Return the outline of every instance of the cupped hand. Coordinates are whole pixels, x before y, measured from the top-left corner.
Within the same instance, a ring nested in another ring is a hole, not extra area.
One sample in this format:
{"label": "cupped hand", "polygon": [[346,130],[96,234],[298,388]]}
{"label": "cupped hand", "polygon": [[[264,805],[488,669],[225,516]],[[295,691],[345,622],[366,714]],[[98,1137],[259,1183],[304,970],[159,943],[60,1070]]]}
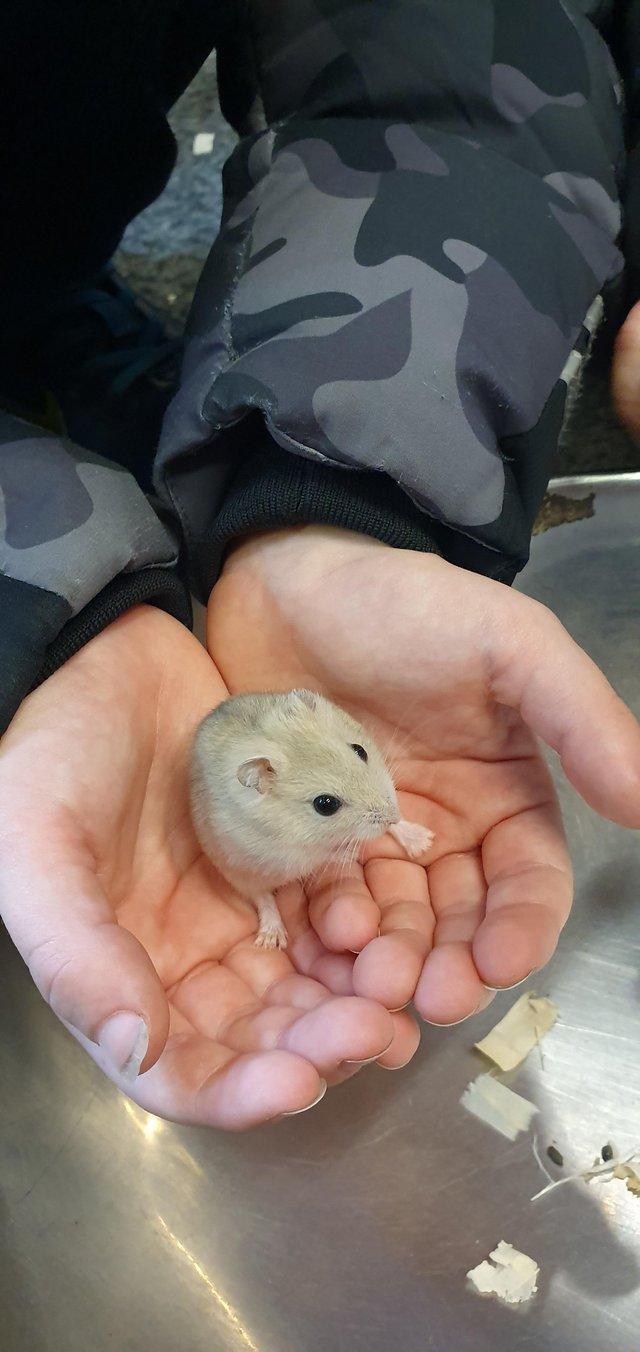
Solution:
{"label": "cupped hand", "polygon": [[372,844],[348,874],[325,875],[306,889],[316,942],[335,956],[318,956],[316,972],[341,981],[341,988],[398,1009],[414,999],[418,1012],[432,1023],[451,1024],[486,1006],[493,990],[517,984],[549,960],[571,906],[571,869],[552,781],[539,752],[536,734],[558,752],[568,778],[595,810],[627,826],[640,826],[640,727],[596,667],[546,608],[505,586],[454,567],[438,557],[396,550],[356,535],[318,526],[257,535],[231,552],[208,606],[208,647],[230,691],[314,687],[340,703],[370,728],[393,761],[403,815],[435,830],[436,841],[424,859],[409,863],[389,838]]}
{"label": "cupped hand", "polygon": [[379,1004],[343,993],[330,956],[310,929],[303,889],[291,887],[282,901],[292,942],[288,954],[259,951],[252,944],[257,919],[253,908],[238,898],[202,855],[191,826],[187,790],[188,751],[198,721],[227,694],[216,668],[194,637],[168,615],[142,607],[111,625],[25,702],[0,745],[0,912],[42,995],[104,1070],[146,1110],[177,1120],[241,1129],[312,1105],[329,1084],[354,1073],[354,1064],[379,1057],[390,1068],[408,1060],[418,1043],[417,1028],[407,1014],[392,1015]]}

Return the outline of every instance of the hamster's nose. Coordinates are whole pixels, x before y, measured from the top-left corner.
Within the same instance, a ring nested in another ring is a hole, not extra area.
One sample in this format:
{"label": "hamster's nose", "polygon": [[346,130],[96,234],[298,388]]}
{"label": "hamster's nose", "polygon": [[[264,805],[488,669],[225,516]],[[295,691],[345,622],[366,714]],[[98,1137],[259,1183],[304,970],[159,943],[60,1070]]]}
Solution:
{"label": "hamster's nose", "polygon": [[375,807],[371,809],[368,815],[372,825],[379,827],[381,833],[400,820],[400,814],[396,806],[391,804],[381,807]]}

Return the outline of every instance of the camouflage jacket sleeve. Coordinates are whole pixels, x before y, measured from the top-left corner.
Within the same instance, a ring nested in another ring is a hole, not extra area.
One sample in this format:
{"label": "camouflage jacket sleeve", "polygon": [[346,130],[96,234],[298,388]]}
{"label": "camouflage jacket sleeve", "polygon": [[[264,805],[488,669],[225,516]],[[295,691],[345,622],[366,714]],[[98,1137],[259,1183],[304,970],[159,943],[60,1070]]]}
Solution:
{"label": "camouflage jacket sleeve", "polygon": [[509,580],[527,559],[531,527],[550,474],[570,376],[576,371],[599,312],[602,292],[620,272],[618,187],[624,161],[617,77],[609,51],[576,0],[392,0],[247,0],[245,30],[218,53],[225,111],[244,134],[225,171],[225,206],[221,232],[205,269],[195,304],[182,388],[169,411],[157,469],[157,485],[178,510],[189,542],[195,587],[204,596],[212,585],[226,540],[240,531],[301,520],[323,520],[364,530],[396,544],[437,549],[457,563]]}
{"label": "camouflage jacket sleeve", "polygon": [[[640,0],[601,0],[597,21],[604,30],[611,45],[624,86],[627,162],[623,194],[624,228],[623,244],[626,264],[626,304],[631,304],[640,301]],[[589,11],[597,6],[597,0],[583,0]]]}
{"label": "camouflage jacket sleeve", "polygon": [[164,525],[130,474],[116,465],[6,413],[0,413],[0,734],[6,727],[24,696],[104,627],[136,603],[153,603],[189,624],[190,604],[186,588],[177,571],[178,548],[172,532]]}

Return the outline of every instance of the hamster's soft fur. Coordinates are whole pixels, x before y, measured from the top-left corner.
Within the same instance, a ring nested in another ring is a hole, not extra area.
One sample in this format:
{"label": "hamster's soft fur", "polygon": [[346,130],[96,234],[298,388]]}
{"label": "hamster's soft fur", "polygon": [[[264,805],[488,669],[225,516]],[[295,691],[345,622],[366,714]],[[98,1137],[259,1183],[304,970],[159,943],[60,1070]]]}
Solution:
{"label": "hamster's soft fur", "polygon": [[[266,947],[286,945],[286,935],[272,891],[293,879],[304,878],[360,842],[378,837],[390,828],[410,855],[421,853],[431,844],[432,834],[414,824],[401,822],[394,784],[381,753],[370,735],[346,712],[316,693],[300,689],[284,694],[247,694],[224,701],[201,723],[194,742],[191,770],[191,797],[194,825],[203,850],[228,881],[257,906],[260,923],[256,942]],[[331,816],[321,816],[314,807],[314,800],[325,794],[340,800],[340,808]],[[366,759],[353,747],[364,748]]]}

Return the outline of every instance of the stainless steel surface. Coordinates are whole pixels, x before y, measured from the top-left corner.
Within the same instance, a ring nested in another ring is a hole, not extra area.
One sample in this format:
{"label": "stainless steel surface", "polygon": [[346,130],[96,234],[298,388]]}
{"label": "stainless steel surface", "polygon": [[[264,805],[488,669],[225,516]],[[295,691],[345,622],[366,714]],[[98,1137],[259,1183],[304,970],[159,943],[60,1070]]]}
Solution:
{"label": "stainless steel surface", "polygon": [[[0,940],[2,1038],[0,1048],[0,1346],[4,1352],[135,1352],[145,1349],[221,1352],[467,1352],[633,1352],[640,1347],[640,1202],[619,1183],[569,1186],[532,1205],[528,1199],[543,1183],[528,1138],[512,1145],[464,1114],[457,1100],[479,1065],[469,1046],[516,997],[504,995],[477,1021],[449,1032],[428,1028],[413,1066],[395,1075],[372,1069],[329,1096],[309,1115],[239,1138],[165,1124],[132,1106],[110,1086],[44,1007],[6,938]],[[562,784],[561,795],[576,868],[578,901],[556,958],[535,984],[559,1003],[561,1020],[545,1042],[543,1060],[533,1054],[511,1083],[541,1106],[537,1129],[542,1147],[555,1138],[569,1163],[588,1161],[608,1139],[622,1149],[640,1145],[640,930],[638,906],[639,838],[598,819]],[[552,606],[639,713],[638,617],[640,594],[640,475],[621,482],[598,478],[593,518],[556,527],[537,539],[523,587]],[[529,1307],[507,1309],[467,1292],[464,1274],[502,1237],[534,1256],[541,1265],[540,1293]],[[563,493],[585,495],[592,485],[588,480],[558,484]]]}

